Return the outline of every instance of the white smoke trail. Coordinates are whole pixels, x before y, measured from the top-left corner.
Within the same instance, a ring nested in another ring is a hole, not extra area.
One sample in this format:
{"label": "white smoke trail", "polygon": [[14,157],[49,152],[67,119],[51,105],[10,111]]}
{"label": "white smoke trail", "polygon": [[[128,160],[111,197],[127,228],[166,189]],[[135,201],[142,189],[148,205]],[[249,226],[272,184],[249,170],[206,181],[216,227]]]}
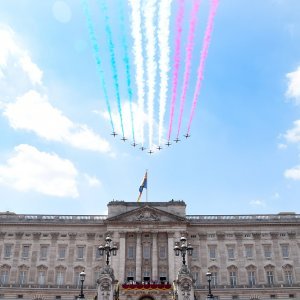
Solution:
{"label": "white smoke trail", "polygon": [[170,52],[169,43],[169,39],[170,29],[169,31],[170,22],[171,4],[172,0],[164,0],[160,2],[158,17],[158,35],[160,58],[159,62],[160,76],[160,82],[159,105],[159,123],[158,140],[158,144],[161,145],[161,141],[163,134],[163,129],[164,119],[166,108],[166,104],[168,88],[169,59]]}
{"label": "white smoke trail", "polygon": [[149,133],[149,148],[151,149],[153,142],[153,135],[154,113],[154,107],[155,85],[157,65],[155,58],[156,50],[156,43],[154,19],[156,7],[156,0],[147,0],[143,8],[143,15],[145,19],[145,28],[146,50],[146,59],[147,81],[148,103]]}
{"label": "white smoke trail", "polygon": [[[141,0],[128,0],[131,7],[131,33],[133,40],[133,52],[136,69],[135,75],[137,88],[138,106],[139,114],[143,116],[144,110],[144,98],[145,94],[144,87],[144,71],[143,50],[142,46],[141,19]],[[142,121],[137,128],[138,129],[137,134],[142,145],[144,144],[144,124]]]}

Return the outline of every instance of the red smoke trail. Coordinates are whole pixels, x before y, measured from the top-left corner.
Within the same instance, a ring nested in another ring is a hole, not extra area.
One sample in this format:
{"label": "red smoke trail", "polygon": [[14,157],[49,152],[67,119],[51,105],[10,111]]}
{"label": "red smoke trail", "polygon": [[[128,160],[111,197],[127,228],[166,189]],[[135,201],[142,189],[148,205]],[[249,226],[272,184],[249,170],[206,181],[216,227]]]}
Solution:
{"label": "red smoke trail", "polygon": [[197,14],[200,4],[200,0],[194,0],[190,25],[188,37],[188,43],[186,49],[186,56],[185,65],[184,78],[183,85],[180,102],[180,111],[178,127],[177,134],[177,138],[178,138],[180,131],[181,126],[184,107],[189,80],[190,76],[191,66],[192,54],[194,43],[194,35],[197,18]]}
{"label": "red smoke trail", "polygon": [[212,0],[209,16],[207,25],[204,38],[203,46],[200,59],[200,63],[198,69],[198,74],[196,86],[194,94],[192,106],[188,126],[187,132],[189,135],[191,125],[194,115],[197,103],[198,98],[200,93],[201,85],[203,78],[203,73],[206,59],[208,54],[208,50],[210,42],[212,32],[213,28],[214,19],[217,9],[219,2],[219,0]]}
{"label": "red smoke trail", "polygon": [[172,90],[171,107],[170,114],[170,118],[168,136],[168,142],[170,139],[171,134],[172,130],[172,127],[174,114],[175,104],[177,93],[178,75],[179,71],[180,59],[180,49],[181,41],[182,23],[184,12],[184,0],[178,0],[179,4],[179,9],[177,14],[176,23],[176,31],[175,44],[174,65],[173,77]]}

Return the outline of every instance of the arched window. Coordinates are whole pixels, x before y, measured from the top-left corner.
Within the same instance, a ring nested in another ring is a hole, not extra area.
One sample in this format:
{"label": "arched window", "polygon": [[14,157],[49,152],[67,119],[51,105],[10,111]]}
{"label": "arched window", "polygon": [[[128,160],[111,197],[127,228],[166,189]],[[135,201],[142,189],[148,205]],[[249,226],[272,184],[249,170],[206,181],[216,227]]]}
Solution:
{"label": "arched window", "polygon": [[269,264],[270,265],[265,266],[266,278],[267,284],[271,286],[274,285],[275,280],[274,276],[275,271],[275,267],[273,265]]}
{"label": "arched window", "polygon": [[252,287],[256,285],[256,267],[254,265],[250,265],[246,267],[248,278],[248,284],[251,288]]}
{"label": "arched window", "polygon": [[200,286],[201,282],[200,284],[200,279],[201,269],[197,266],[195,266],[191,268],[191,274],[193,279],[194,285],[197,286],[195,287]]}
{"label": "arched window", "polygon": [[47,266],[43,265],[41,265],[37,267],[37,281],[40,286],[42,286],[46,284],[47,268]]}
{"label": "arched window", "polygon": [[10,271],[11,267],[8,265],[5,264],[1,266],[0,273],[0,283],[1,285],[5,285],[9,283],[9,279]]}
{"label": "arched window", "polygon": [[231,287],[235,287],[237,286],[238,270],[236,266],[234,265],[232,265],[227,268],[228,269],[229,283]]}
{"label": "arched window", "polygon": [[59,287],[60,286],[65,284],[65,279],[66,267],[62,266],[58,266],[57,268],[56,266],[56,283]]}
{"label": "arched window", "polygon": [[27,284],[28,277],[28,273],[29,267],[25,265],[21,265],[20,267],[19,265],[18,272],[18,283],[21,285]]}
{"label": "arched window", "polygon": [[82,266],[76,266],[74,269],[74,284],[76,287],[80,287],[81,285],[80,277],[80,273],[84,270],[84,267]]}
{"label": "arched window", "polygon": [[218,272],[219,268],[218,267],[214,265],[214,266],[209,267],[209,271],[211,272],[211,285],[216,287],[218,284]]}
{"label": "arched window", "polygon": [[287,264],[283,266],[283,272],[285,284],[289,285],[290,286],[294,285],[293,284],[293,266],[289,264]]}

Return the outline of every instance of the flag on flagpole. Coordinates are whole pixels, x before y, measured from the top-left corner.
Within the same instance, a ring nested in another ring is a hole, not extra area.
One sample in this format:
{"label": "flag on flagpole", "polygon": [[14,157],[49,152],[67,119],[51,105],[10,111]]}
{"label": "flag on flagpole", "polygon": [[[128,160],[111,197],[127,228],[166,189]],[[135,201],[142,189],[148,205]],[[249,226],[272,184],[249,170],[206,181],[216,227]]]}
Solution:
{"label": "flag on flagpole", "polygon": [[139,191],[140,193],[138,197],[137,202],[141,202],[140,201],[142,195],[143,189],[146,188],[147,190],[147,172],[146,172],[139,188]]}

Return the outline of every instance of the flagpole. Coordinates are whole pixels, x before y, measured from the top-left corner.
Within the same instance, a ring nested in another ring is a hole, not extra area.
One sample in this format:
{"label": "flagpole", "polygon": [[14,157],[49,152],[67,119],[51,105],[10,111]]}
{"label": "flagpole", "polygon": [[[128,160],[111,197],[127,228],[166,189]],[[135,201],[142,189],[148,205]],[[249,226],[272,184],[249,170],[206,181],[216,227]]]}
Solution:
{"label": "flagpole", "polygon": [[149,182],[148,179],[148,169],[146,169],[147,177],[147,182],[146,195],[146,202],[148,202],[148,185],[149,187],[148,182]]}

